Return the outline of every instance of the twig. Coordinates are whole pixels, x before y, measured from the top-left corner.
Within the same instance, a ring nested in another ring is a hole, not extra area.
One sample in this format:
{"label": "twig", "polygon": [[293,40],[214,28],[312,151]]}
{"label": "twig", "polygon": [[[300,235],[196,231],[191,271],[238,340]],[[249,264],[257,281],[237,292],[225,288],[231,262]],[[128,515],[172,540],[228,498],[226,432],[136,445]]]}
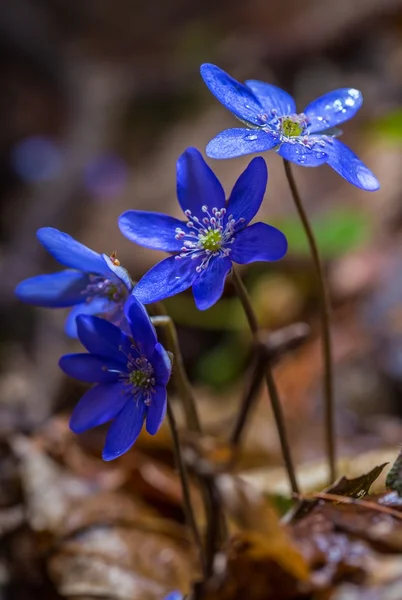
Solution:
{"label": "twig", "polygon": [[301,500],[311,500],[318,499],[345,504],[357,505],[363,508],[365,508],[391,516],[402,521],[402,512],[380,504],[356,498],[322,492],[318,492],[310,495],[294,494],[294,497]]}
{"label": "twig", "polygon": [[183,495],[183,506],[187,522],[193,534],[194,540],[199,552],[201,566],[204,574],[206,574],[206,562],[205,555],[200,533],[196,521],[191,502],[191,498],[187,472],[182,456],[176,421],[169,400],[167,406],[167,414],[172,436],[173,446],[176,464],[180,477]]}
{"label": "twig", "polygon": [[230,437],[230,442],[236,449],[240,446],[249,417],[254,406],[263,380],[265,376],[266,364],[266,358],[261,350],[257,356],[250,383],[242,400],[240,410],[237,416],[233,431]]}
{"label": "twig", "polygon": [[[267,361],[265,368],[265,378],[270,398],[272,408],[280,441],[283,456],[292,492],[298,494],[299,490],[287,437],[283,413],[278,392],[271,368],[270,361]],[[233,267],[232,272],[232,279],[237,293],[241,302],[247,318],[250,329],[257,343],[259,334],[259,324],[249,296],[241,278]]]}

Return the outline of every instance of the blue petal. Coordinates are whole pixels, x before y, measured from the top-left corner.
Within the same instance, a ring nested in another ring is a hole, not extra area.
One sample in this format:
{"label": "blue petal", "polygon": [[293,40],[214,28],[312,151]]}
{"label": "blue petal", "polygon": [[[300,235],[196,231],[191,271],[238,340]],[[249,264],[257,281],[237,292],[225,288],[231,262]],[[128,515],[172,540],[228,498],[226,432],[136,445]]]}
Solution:
{"label": "blue petal", "polygon": [[113,460],[128,451],[135,442],[141,432],[146,412],[146,406],[141,398],[137,400],[130,399],[122,410],[111,424],[108,431],[105,445],[102,456],[105,461]]}
{"label": "blue petal", "polygon": [[214,207],[219,209],[225,207],[225,193],[219,181],[211,169],[207,164],[199,151],[194,148],[188,148],[179,158],[177,162],[177,195],[179,203],[183,211],[190,210],[190,212],[201,220],[205,215],[202,211],[202,206],[207,205],[210,210]]}
{"label": "blue petal", "polygon": [[59,362],[60,368],[69,376],[83,382],[92,383],[111,383],[116,382],[121,372],[126,371],[121,362],[114,361],[109,358],[98,356],[91,354],[81,353],[79,354],[69,354],[62,356]]}
{"label": "blue petal", "polygon": [[18,298],[23,301],[34,305],[46,307],[63,307],[72,306],[78,303],[82,303],[85,299],[83,292],[89,283],[89,276],[81,271],[67,270],[56,273],[36,276],[22,281],[16,288],[15,292]]}
{"label": "blue petal", "polygon": [[296,105],[294,99],[287,92],[276,86],[263,82],[255,80],[246,80],[246,85],[253,93],[263,107],[268,116],[275,116],[271,112],[272,110],[276,111],[276,115],[280,116],[291,115],[296,112]]}
{"label": "blue petal", "polygon": [[231,193],[227,207],[227,212],[228,218],[231,214],[235,220],[243,219],[242,223],[236,226],[237,229],[245,227],[257,213],[263,200],[266,188],[268,175],[266,163],[262,157],[257,157],[252,160],[248,166],[238,179]]}
{"label": "blue petal", "polygon": [[328,163],[333,169],[348,181],[354,185],[366,191],[375,191],[379,189],[380,185],[378,181],[372,172],[366,166],[348,147],[338,140],[334,138],[330,138],[327,143],[327,151],[329,156]]}
{"label": "blue petal", "polygon": [[133,293],[143,304],[153,303],[181,292],[189,288],[197,277],[196,267],[200,264],[202,259],[180,258],[172,256],[156,264],[151,270],[146,273],[134,288]]}
{"label": "blue petal", "polygon": [[214,96],[229,110],[239,119],[257,125],[263,124],[261,117],[264,113],[264,109],[249,88],[234,79],[218,67],[212,64],[203,64],[200,69],[201,75],[205,83]]}
{"label": "blue petal", "polygon": [[149,434],[155,435],[159,429],[164,419],[166,413],[167,405],[167,392],[165,386],[160,385],[155,387],[155,392],[152,397],[151,404],[148,409],[146,420],[146,429]]}
{"label": "blue petal", "polygon": [[193,293],[196,305],[199,310],[205,310],[211,307],[219,300],[222,295],[224,287],[225,279],[231,268],[231,259],[224,257],[215,257],[217,258],[212,258],[207,268],[203,270],[198,278],[193,285]]}
{"label": "blue petal", "polygon": [[330,92],[320,97],[312,102],[305,108],[304,113],[308,118],[310,132],[314,133],[328,129],[346,121],[353,117],[363,104],[363,98],[361,92],[355,89],[349,88],[342,88]]}
{"label": "blue petal", "polygon": [[209,157],[217,159],[224,159],[231,158],[253,153],[263,152],[274,148],[280,141],[279,135],[275,132],[270,132],[259,130],[251,130],[243,128],[236,128],[223,131],[210,141],[206,148],[206,153]]}
{"label": "blue petal", "polygon": [[117,327],[105,320],[97,317],[91,316],[81,315],[76,318],[78,336],[81,342],[88,351],[93,354],[108,357],[125,365],[127,362],[127,357],[132,351],[132,340]]}
{"label": "blue petal", "polygon": [[145,354],[147,356],[151,356],[154,352],[157,341],[157,337],[155,329],[151,321],[143,304],[132,294],[125,305],[125,314],[130,326],[131,332],[137,348],[141,354]]}
{"label": "blue petal", "polygon": [[51,227],[45,227],[37,230],[37,236],[40,242],[51,255],[62,264],[68,267],[91,273],[101,274],[108,276],[110,272],[101,255],[91,250],[77,241],[69,235]]}
{"label": "blue petal", "polygon": [[287,160],[306,167],[313,167],[321,165],[327,162],[328,158],[327,148],[320,137],[309,137],[306,144],[302,143],[299,138],[291,142],[284,142],[278,150],[278,154]]}
{"label": "blue petal", "polygon": [[180,593],[182,592],[176,591],[169,593],[163,600],[183,600],[184,598],[183,594]]}
{"label": "blue petal", "polygon": [[241,264],[246,264],[257,261],[275,261],[280,259],[287,253],[287,241],[285,235],[279,230],[274,227],[264,223],[258,222],[246,228],[235,236],[235,240],[231,247],[232,249],[230,256],[234,262]]}
{"label": "blue petal", "polygon": [[144,247],[171,252],[180,251],[183,242],[175,238],[176,234],[176,228],[181,228],[185,227],[185,223],[167,215],[151,212],[135,210],[130,210],[125,212],[119,217],[118,222],[121,233],[131,241]]}
{"label": "blue petal", "polygon": [[88,390],[82,397],[73,411],[70,421],[70,427],[74,433],[80,433],[109,421],[118,415],[127,402],[126,389],[123,383],[108,383],[97,385]]}
{"label": "blue petal", "polygon": [[158,342],[155,347],[155,351],[151,361],[154,370],[156,383],[159,385],[166,385],[170,377],[172,369],[172,365],[169,356],[163,346]]}
{"label": "blue petal", "polygon": [[76,319],[79,315],[99,315],[104,313],[109,310],[112,304],[107,298],[95,297],[88,302],[83,302],[74,307],[70,312],[66,320],[65,327],[65,331],[67,335],[74,338],[78,338]]}
{"label": "blue petal", "polygon": [[120,329],[127,335],[131,338],[131,330],[128,322],[125,315],[124,308],[125,305],[123,302],[116,304],[111,303],[112,308],[109,310],[99,315],[98,315],[115,325]]}
{"label": "blue petal", "polygon": [[133,287],[133,283],[127,271],[124,267],[116,265],[111,259],[110,257],[105,254],[101,255],[107,266],[114,275],[123,282],[129,291],[131,291]]}

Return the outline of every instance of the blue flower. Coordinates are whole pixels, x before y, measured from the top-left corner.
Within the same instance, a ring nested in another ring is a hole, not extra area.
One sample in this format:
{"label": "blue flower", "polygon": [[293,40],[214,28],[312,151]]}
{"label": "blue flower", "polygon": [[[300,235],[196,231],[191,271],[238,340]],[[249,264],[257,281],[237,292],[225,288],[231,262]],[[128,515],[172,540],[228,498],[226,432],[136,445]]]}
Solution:
{"label": "blue flower", "polygon": [[67,234],[53,228],[47,227],[38,230],[37,237],[46,250],[63,265],[70,268],[59,272],[32,277],[21,282],[16,289],[16,295],[24,302],[43,307],[69,307],[74,306],[67,319],[65,328],[67,334],[73,337],[77,337],[76,318],[79,314],[101,315],[117,325],[122,325],[124,317],[124,304],[132,289],[133,285],[126,271],[115,257],[97,253],[78,242]]}
{"label": "blue flower", "polygon": [[184,598],[184,596],[180,593],[182,592],[174,591],[176,592],[172,592],[165,597],[164,600],[183,600]]}
{"label": "blue flower", "polygon": [[365,190],[374,191],[379,188],[379,183],[375,176],[351,150],[331,134],[330,129],[352,118],[360,108],[363,101],[362,94],[357,90],[350,88],[343,88],[330,92],[310,103],[302,113],[297,114],[294,99],[286,92],[275,86],[255,80],[249,80],[242,84],[214,65],[205,63],[201,67],[201,74],[208,88],[222,104],[234,114],[246,127],[225,130],[217,135],[207,146],[206,153],[212,158],[230,158],[242,155],[274,149],[285,159],[303,166],[314,167],[327,163],[344,178],[356,186]]}
{"label": "blue flower", "polygon": [[227,203],[222,186],[199,152],[193,148],[188,148],[177,161],[177,194],[180,205],[187,219],[185,222],[163,214],[132,210],[123,213],[119,219],[120,230],[130,240],[145,247],[175,253],[171,257],[164,259],[143,276],[132,292],[145,304],[155,302],[183,291],[192,286],[196,305],[201,310],[205,310],[218,301],[222,294],[225,280],[233,262],[245,264],[257,261],[274,261],[283,257],[287,249],[286,237],[277,229],[261,222],[247,226],[260,207],[266,189],[267,171],[265,161],[260,157],[254,158],[237,181]]}
{"label": "blue flower", "polygon": [[134,443],[139,435],[145,419],[147,432],[152,435],[156,434],[166,414],[167,396],[166,387],[171,371],[171,364],[168,354],[158,341],[155,330],[143,305],[132,295],[125,305],[125,314],[133,337],[128,336],[119,328],[107,321],[93,316],[81,315],[77,317],[78,337],[89,353],[64,355],[59,361],[60,366],[65,373],[81,381],[97,384],[86,392],[74,409],[70,422],[71,429],[77,434],[112,420],[107,435],[102,458],[107,461],[112,460],[126,452]]}

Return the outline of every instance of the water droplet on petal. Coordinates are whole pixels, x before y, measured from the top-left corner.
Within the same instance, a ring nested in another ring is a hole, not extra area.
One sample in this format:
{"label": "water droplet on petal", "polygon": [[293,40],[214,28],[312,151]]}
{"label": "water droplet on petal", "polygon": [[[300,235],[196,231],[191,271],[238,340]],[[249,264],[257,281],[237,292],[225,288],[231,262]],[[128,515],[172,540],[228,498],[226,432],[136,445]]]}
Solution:
{"label": "water droplet on petal", "polygon": [[247,135],[245,139],[249,141],[253,141],[257,139],[257,135],[253,134]]}

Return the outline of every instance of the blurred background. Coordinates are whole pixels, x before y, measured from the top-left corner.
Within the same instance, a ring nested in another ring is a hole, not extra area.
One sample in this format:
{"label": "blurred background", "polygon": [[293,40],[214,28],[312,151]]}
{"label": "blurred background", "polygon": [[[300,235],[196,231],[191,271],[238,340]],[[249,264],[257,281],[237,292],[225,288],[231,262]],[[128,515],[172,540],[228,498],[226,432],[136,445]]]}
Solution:
{"label": "blurred background", "polygon": [[[205,0],[201,2],[149,0],[145,3],[131,0],[3,0],[0,18],[0,233],[1,237],[0,394],[1,430],[31,433],[61,411],[67,414],[85,388],[64,378],[57,365],[59,355],[80,347],[63,335],[65,310],[45,310],[23,305],[14,298],[14,288],[21,279],[60,268],[39,245],[34,232],[43,225],[62,229],[99,252],[117,251],[119,259],[136,280],[163,255],[136,247],[121,236],[117,226],[117,215],[129,208],[161,211],[180,216],[175,194],[175,162],[188,145],[204,150],[207,142],[220,130],[237,125],[235,120],[209,93],[198,74],[201,62],[214,62],[240,80],[259,79],[281,86],[295,96],[299,110],[319,95],[338,87],[356,87],[364,93],[364,105],[356,117],[344,125],[343,139],[373,171],[382,184],[377,193],[366,193],[348,184],[327,166],[315,169],[293,169],[315,229],[323,256],[332,298],[339,445],[341,455],[400,444],[402,407],[402,168],[402,0],[374,0],[270,0]],[[321,458],[322,450],[321,367],[316,285],[305,242],[286,183],[280,157],[268,153],[269,183],[260,218],[280,227],[289,238],[289,256],[275,266],[252,265],[243,272],[263,325],[273,330],[300,319],[311,324],[312,336],[301,348],[278,364],[277,375],[299,463]],[[249,360],[247,327],[229,280],[223,300],[206,313],[197,312],[190,292],[166,303],[178,326],[186,364],[197,391],[203,418],[212,433],[226,434],[243,391]],[[277,440],[264,392],[247,437],[246,467],[280,463]],[[209,161],[228,192],[251,157],[227,161]]]}

